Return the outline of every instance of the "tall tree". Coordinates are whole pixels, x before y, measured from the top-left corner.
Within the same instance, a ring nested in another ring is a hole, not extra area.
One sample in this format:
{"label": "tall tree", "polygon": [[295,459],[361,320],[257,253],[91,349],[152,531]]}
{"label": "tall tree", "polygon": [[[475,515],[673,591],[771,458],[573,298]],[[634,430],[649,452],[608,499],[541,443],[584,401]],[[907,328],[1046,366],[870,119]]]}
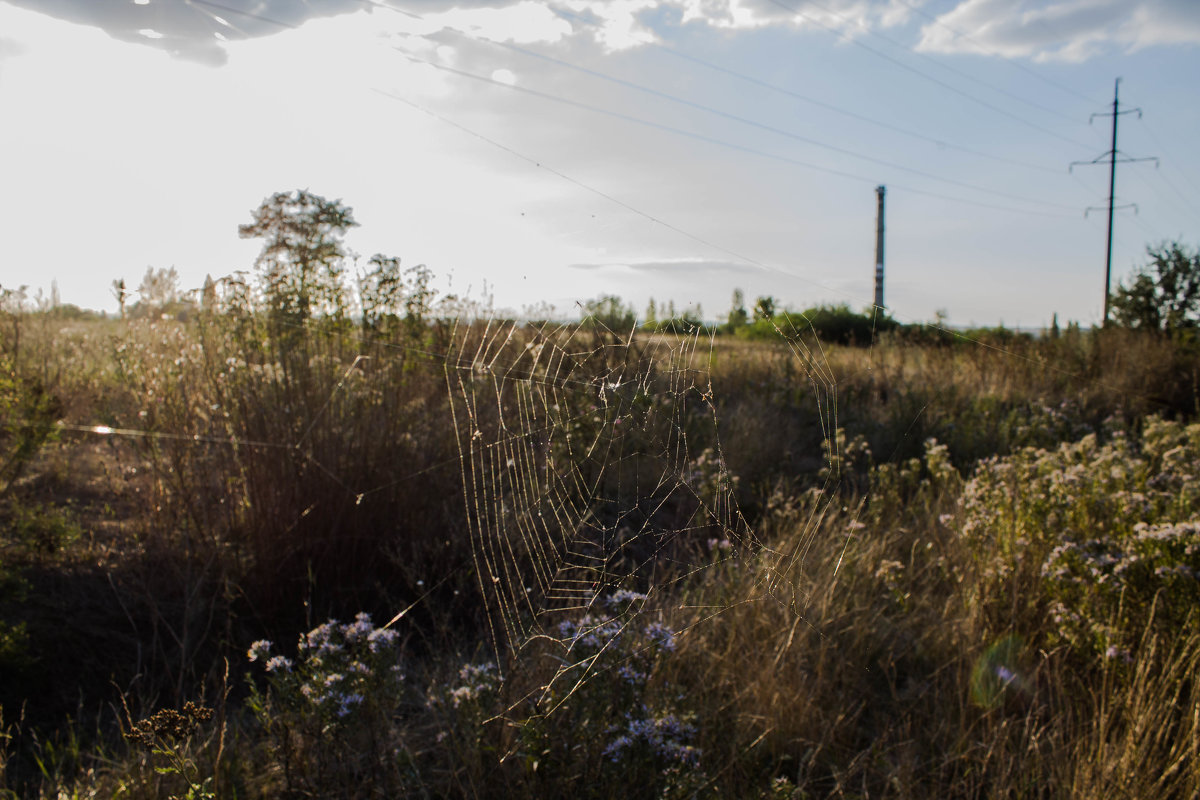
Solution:
{"label": "tall tree", "polygon": [[1117,323],[1134,328],[1174,332],[1196,328],[1200,323],[1200,254],[1176,242],[1146,249],[1151,261],[1131,277],[1129,284],[1120,283],[1112,298],[1113,316]]}
{"label": "tall tree", "polygon": [[726,329],[730,332],[734,332],[748,324],[749,316],[745,306],[744,290],[736,287],[733,292],[731,308],[727,316]]}
{"label": "tall tree", "polygon": [[350,228],[357,226],[351,209],[337,200],[331,201],[304,189],[290,193],[277,193],[268,198],[252,213],[253,223],[239,226],[239,235],[244,238],[262,238],[265,243],[257,261],[264,299],[271,314],[288,321],[302,322],[315,315],[344,316],[347,310],[345,278],[348,253],[342,238]]}
{"label": "tall tree", "polygon": [[757,297],[754,314],[756,320],[771,320],[776,314],[776,300],[770,295]]}
{"label": "tall tree", "polygon": [[134,317],[152,316],[162,313],[178,303],[181,298],[178,270],[173,266],[168,268],[160,268],[148,267],[136,291],[139,298],[132,311]]}

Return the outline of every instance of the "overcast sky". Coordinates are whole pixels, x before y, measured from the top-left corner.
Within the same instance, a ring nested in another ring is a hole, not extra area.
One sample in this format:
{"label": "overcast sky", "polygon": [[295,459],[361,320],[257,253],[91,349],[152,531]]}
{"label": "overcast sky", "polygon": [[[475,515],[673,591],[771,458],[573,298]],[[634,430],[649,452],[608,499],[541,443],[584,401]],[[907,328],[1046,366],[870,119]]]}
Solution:
{"label": "overcast sky", "polygon": [[377,251],[432,268],[441,290],[483,297],[516,311],[547,302],[569,317],[579,301],[611,292],[633,303],[701,304],[706,319],[723,317],[735,287],[797,309],[829,301],[863,308],[872,302],[877,184],[887,185],[886,305],[901,320],[926,320],[942,309],[952,322],[1040,326],[1052,318],[1096,323],[1102,310],[1106,213],[1108,189],[1108,165],[1067,167],[1073,161],[1105,160],[1111,136],[1110,112],[1115,78],[1121,76],[1121,107],[1144,112],[1121,116],[1119,149],[1125,156],[1161,159],[1119,167],[1116,200],[1137,205],[1116,215],[1114,281],[1145,261],[1145,246],[1172,239],[1200,245],[1200,2],[1184,0],[466,0],[0,0],[0,285],[48,289],[54,278],[64,302],[113,310],[112,279],[136,285],[148,267],[176,267],[187,287],[252,266],[260,246],[236,231],[267,194],[303,188],[350,205],[361,225],[346,240],[364,261]]}

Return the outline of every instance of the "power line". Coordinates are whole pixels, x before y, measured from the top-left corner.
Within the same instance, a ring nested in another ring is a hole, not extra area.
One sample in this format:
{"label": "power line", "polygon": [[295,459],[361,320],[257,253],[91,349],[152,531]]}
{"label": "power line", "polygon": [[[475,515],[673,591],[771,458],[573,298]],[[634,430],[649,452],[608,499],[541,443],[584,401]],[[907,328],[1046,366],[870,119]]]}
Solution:
{"label": "power line", "polygon": [[1167,241],[1169,237],[1164,237],[1158,229],[1147,222],[1141,214],[1134,214],[1134,222],[1148,235],[1148,241],[1155,244]]}
{"label": "power line", "polygon": [[[937,146],[1040,171],[1055,172],[1053,168],[999,156],[941,140],[823,102],[796,92],[683,53],[658,42],[647,43],[676,56],[743,80],[850,117],[933,143]],[[776,0],[768,0],[806,19],[904,69],[919,75],[946,89],[1047,134],[1077,146],[1084,146],[1080,142],[1063,136],[962,91],[947,83],[850,38],[844,33]],[[606,80],[622,81],[607,75],[507,43],[488,39],[452,29],[457,34],[502,47],[531,56],[552,61],[566,67],[584,71]],[[357,0],[364,4],[393,11],[418,20],[424,20],[421,16],[380,0]],[[938,64],[1004,94],[1012,94],[948,66]],[[559,7],[552,11],[562,17],[578,21],[583,18]],[[917,56],[939,63],[925,55],[905,48]],[[1066,117],[1059,112],[1033,104],[1037,108]],[[1017,96],[1011,95],[1022,102],[1029,102]]]}
{"label": "power line", "polygon": [[[529,163],[540,169],[544,169],[585,190],[597,195],[655,223],[663,226],[697,242],[716,249],[761,269],[779,274],[849,298],[850,294],[803,277],[784,269],[766,263],[708,241],[674,225],[666,222],[568,175],[460,124],[404,98],[379,90],[375,90],[385,96],[392,98]],[[941,332],[986,348],[1005,352],[1015,357],[1031,360],[1021,354],[1011,353],[997,346],[974,339],[959,332],[926,322],[931,327]],[[909,192],[954,200],[946,197],[907,188]],[[904,320],[904,316],[893,312],[893,317]]]}
{"label": "power line", "polygon": [[1077,173],[1074,173],[1072,169],[1068,174],[1088,195],[1094,196],[1097,191],[1094,187],[1090,186],[1081,179]]}
{"label": "power line", "polygon": [[[1163,145],[1161,140],[1155,133],[1152,127],[1143,120],[1142,128],[1150,137],[1163,154],[1175,167],[1183,178],[1194,191],[1200,191],[1197,185],[1181,167],[1181,162],[1172,155]],[[1200,210],[1174,183],[1169,180],[1164,172],[1160,169],[1157,174],[1179,198],[1195,213],[1200,217]]]}
{"label": "power line", "polygon": [[[472,73],[416,56],[391,46],[408,60],[474,80],[544,99],[704,142],[826,173],[869,183],[878,183],[875,179],[768,152],[698,133],[534,89],[502,82],[489,77]],[[926,178],[977,191],[1026,202],[1033,202],[1067,209],[1073,206],[1047,201],[1040,201],[957,181],[848,151],[763,125],[751,122],[749,124],[886,166],[919,175]],[[1046,216],[1067,217],[1071,215],[1011,208],[901,187],[920,194],[1002,210]],[[717,111],[723,116],[733,116]],[[690,101],[680,101],[690,105]]]}
{"label": "power line", "polygon": [[1002,59],[1012,66],[1050,85],[1089,103],[1095,105],[1095,100],[1064,84],[1049,78],[1014,59],[996,50],[986,47],[967,34],[947,24],[937,17],[904,0],[894,0],[913,12],[929,20],[934,24],[951,32],[958,38],[962,38],[975,46],[981,54]]}
{"label": "power line", "polygon": [[[495,45],[539,59],[697,110],[837,153],[958,187],[990,194],[1008,199],[1062,208],[1074,208],[1066,204],[1026,197],[940,176],[824,142],[784,129],[699,103],[665,92],[513,45],[485,40]],[[414,56],[396,48],[402,54],[427,65],[463,76],[482,80],[558,102],[562,102],[606,114],[618,113],[574,100],[494,80]],[[648,121],[621,114],[621,118],[643,124]]]}
{"label": "power line", "polygon": [[1142,120],[1144,129],[1163,153],[1174,161],[1181,174],[1193,189],[1199,191],[1197,181],[1193,179],[1191,175],[1182,170],[1181,163],[1178,159],[1174,159],[1172,153],[1166,149],[1152,127]]}
{"label": "power line", "polygon": [[779,0],[767,1],[817,25],[855,45],[905,70],[920,76],[953,93],[1036,130],[1077,147],[1087,146],[1082,143],[1039,125],[956,87],[874,48],[857,39],[852,37],[832,26],[826,24]]}
{"label": "power line", "polygon": [[513,156],[548,172],[576,186],[594,194],[658,225],[662,226],[698,243],[766,270],[775,269],[762,262],[707,240],[637,208],[614,196],[595,188],[552,167],[540,160],[529,156],[403,97],[384,90],[374,89],[378,94],[393,99],[487,143]]}
{"label": "power line", "polygon": [[[696,235],[558,170],[539,159],[529,156],[403,97],[377,88],[377,93],[402,103],[512,155],[652,222],[675,232],[691,240],[765,270],[782,272],[793,277],[800,277]],[[619,115],[621,118],[647,125],[762,157],[787,163],[866,183],[873,183],[872,179],[850,173],[748,148],[690,132],[670,128],[651,122]],[[1024,210],[953,197],[910,187],[900,186],[906,192],[956,203],[963,203],[993,209],[1045,217],[1068,218],[1072,216]],[[473,76],[482,81],[508,86],[481,76]]]}
{"label": "power line", "polygon": [[[644,46],[655,48],[673,56],[766,89],[810,104],[844,116],[881,127],[903,135],[931,143],[941,149],[949,149],[1037,171],[1058,174],[1058,169],[1044,165],[1027,162],[978,150],[915,131],[817,99],[790,89],[729,68],[681,51],[656,40],[648,42]],[[568,20],[583,21],[583,17],[560,8],[554,8],[554,13]],[[392,7],[376,0],[359,0],[370,5],[388,8]],[[479,40],[507,47],[512,45],[481,38]],[[406,12],[394,9],[409,16],[416,16]],[[521,48],[514,48],[522,52],[528,52]],[[530,54],[541,58],[536,52]]]}
{"label": "power line", "polygon": [[[444,65],[412,55],[394,45],[386,45],[411,62],[418,63],[485,83],[524,93],[620,119],[626,121],[720,146],[834,175],[872,184],[877,183],[875,179],[763,151],[701,134],[595,106],[578,101],[528,88],[497,81],[491,78]],[[1015,208],[950,196],[924,190],[892,184],[906,191],[956,203],[1037,216],[1065,218],[1069,215]],[[298,26],[285,22],[217,3],[212,0],[185,0],[189,3],[198,3],[234,13],[239,13],[289,29],[296,30]],[[1008,196],[995,190],[955,182],[898,165],[881,162],[887,165],[915,173],[931,179],[951,182],[973,190]],[[466,131],[471,131],[404,99],[380,90],[375,91],[406,103],[445,122]],[[377,0],[358,0],[370,5],[387,9],[417,19],[421,17]],[[1029,201],[1029,197],[1009,196],[1018,200]],[[521,155],[524,159],[537,163],[535,159]],[[491,142],[481,135],[471,132],[475,136]],[[1034,200],[1048,205],[1062,205]],[[636,212],[653,220],[652,216]],[[685,104],[691,101],[679,100]]]}
{"label": "power line", "polygon": [[[856,25],[870,35],[889,43],[893,46],[907,51],[913,55],[936,65],[965,79],[983,86],[1003,95],[1041,111],[1074,122],[1074,118],[1058,110],[1034,102],[940,61],[911,47],[868,27],[858,20],[852,20]],[[813,0],[799,0],[817,8],[845,23],[852,22],[845,17]]]}
{"label": "power line", "polygon": [[[847,292],[835,289],[777,266],[772,265],[710,241],[653,215],[554,168],[537,159],[520,152],[489,137],[405,98],[376,88],[377,93],[402,103],[422,113],[440,121],[532,165],[537,168],[545,170],[570,183],[669,230],[673,231],[693,241],[726,254],[765,271],[779,274],[848,298],[854,297]],[[919,190],[905,189],[911,193],[929,195],[958,202],[963,202]],[[961,334],[938,327],[942,331],[969,341],[975,341]],[[892,314],[899,319],[904,319],[904,315]],[[991,345],[976,342],[984,347]]]}
{"label": "power line", "polygon": [[[1170,209],[1174,209],[1179,205],[1172,199],[1159,187],[1157,183],[1152,182],[1139,171],[1135,171],[1134,175],[1136,176],[1138,180],[1157,196],[1165,208]],[[1160,169],[1155,172],[1161,172]]]}
{"label": "power line", "polygon": [[1170,181],[1161,169],[1155,172],[1169,188],[1190,207],[1193,212],[1200,216],[1200,210],[1192,203],[1191,199],[1186,196]]}
{"label": "power line", "polygon": [[[755,127],[804,142],[883,165],[907,171],[936,180],[943,180],[961,187],[975,189],[1022,201],[1064,207],[1070,206],[995,191],[948,179],[862,154],[822,142],[682,98],[678,96],[513,44],[495,40],[455,29],[449,29],[455,34],[474,41],[479,41],[533,58],[539,59],[601,79]],[[973,155],[1035,170],[1058,174],[1056,169],[995,155],[957,145],[826,103],[703,60],[654,42],[656,47],[676,56],[755,84],[838,113],[932,143],[941,148],[952,149]],[[394,11],[423,22],[423,17],[378,0],[358,0],[364,4]],[[556,9],[557,14],[579,20],[578,15]],[[424,62],[439,69],[435,62]]]}
{"label": "power line", "polygon": [[931,143],[940,148],[950,149],[976,156],[1029,169],[1051,173],[1058,173],[1054,168],[997,155],[956,144],[918,132],[810,97],[792,90],[704,60],[662,44],[655,43],[654,46],[672,55],[763,88],[803,101],[838,114],[887,129],[897,133]]}

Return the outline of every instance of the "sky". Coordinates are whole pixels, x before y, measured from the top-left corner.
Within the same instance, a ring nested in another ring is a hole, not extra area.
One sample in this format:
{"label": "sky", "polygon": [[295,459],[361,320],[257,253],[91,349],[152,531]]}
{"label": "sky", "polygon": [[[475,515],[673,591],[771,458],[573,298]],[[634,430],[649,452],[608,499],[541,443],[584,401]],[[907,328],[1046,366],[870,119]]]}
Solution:
{"label": "sky", "polygon": [[885,305],[897,320],[1026,327],[1099,322],[1103,309],[1111,116],[1115,81],[1120,78],[1120,111],[1119,143],[1121,157],[1158,159],[1118,165],[1115,221],[1112,283],[1147,263],[1147,247],[1173,241],[1200,246],[1200,2],[1181,0],[344,0],[0,0],[0,286],[49,293],[52,280],[63,302],[113,312],[112,280],[136,286],[148,268],[176,267],[185,289],[253,266],[262,242],[238,238],[238,227],[269,194],[303,189],[350,206],[359,225],[345,239],[362,264],[376,252],[430,267],[437,289],[531,316],[578,316],[581,301],[613,293],[642,312],[650,298],[721,320],[735,288],[797,310],[828,302],[868,308],[874,291],[877,185],[886,186]]}

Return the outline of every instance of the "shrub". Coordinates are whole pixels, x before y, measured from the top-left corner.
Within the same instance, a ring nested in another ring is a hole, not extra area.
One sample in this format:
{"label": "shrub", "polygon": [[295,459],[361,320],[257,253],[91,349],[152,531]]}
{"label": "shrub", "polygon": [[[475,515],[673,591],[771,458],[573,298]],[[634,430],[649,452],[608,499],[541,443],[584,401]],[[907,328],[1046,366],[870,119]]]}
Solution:
{"label": "shrub", "polygon": [[758,316],[752,324],[738,328],[737,334],[746,338],[759,340],[777,338],[792,339],[811,335],[825,343],[848,345],[868,346],[877,340],[880,335],[896,328],[898,324],[888,316],[870,311],[855,314],[846,304],[817,306],[801,312],[785,312],[768,316]]}
{"label": "shrub", "polygon": [[1149,624],[1161,629],[1198,626],[1200,619],[1193,613],[1200,596],[1200,479],[1193,466],[1200,460],[1200,424],[1186,425],[1150,417],[1139,435],[1116,431],[1104,443],[1094,433],[1051,450],[1026,448],[1011,456],[984,460],[964,489],[959,524],[994,583],[998,597],[1020,597],[1035,619],[1038,606],[1047,609],[1055,635],[1082,652],[1112,656],[1127,654]]}
{"label": "shrub", "polygon": [[1133,328],[1164,332],[1179,336],[1195,330],[1200,321],[1200,254],[1176,242],[1146,249],[1151,261],[1131,276],[1128,285],[1120,282],[1112,297],[1113,317],[1118,324]]}

